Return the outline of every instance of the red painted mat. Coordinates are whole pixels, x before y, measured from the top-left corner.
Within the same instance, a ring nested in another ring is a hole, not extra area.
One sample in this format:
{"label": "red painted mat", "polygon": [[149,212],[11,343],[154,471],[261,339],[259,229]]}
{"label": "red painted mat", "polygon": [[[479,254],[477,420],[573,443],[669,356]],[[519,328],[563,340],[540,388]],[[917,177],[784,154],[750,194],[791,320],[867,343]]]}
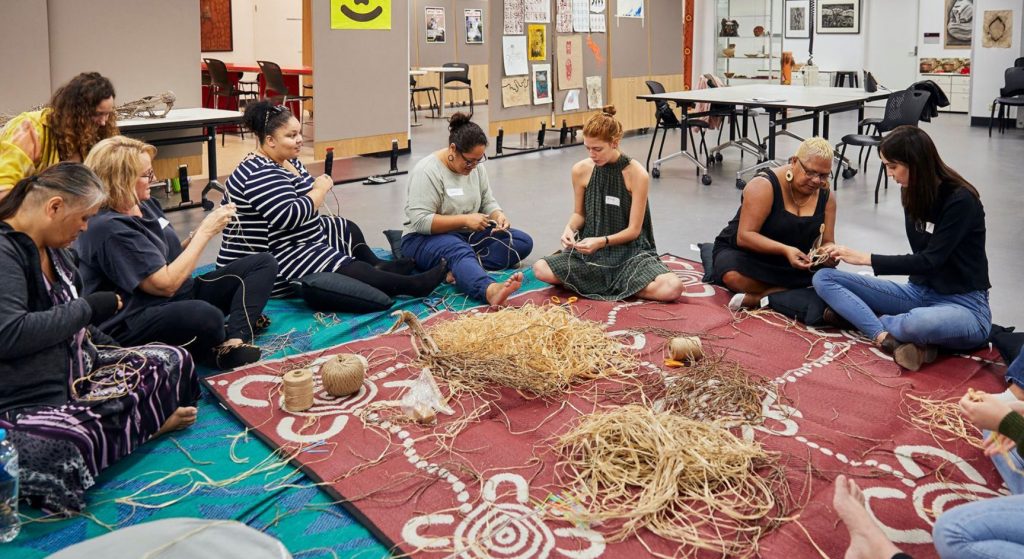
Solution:
{"label": "red painted mat", "polygon": [[[551,453],[541,451],[551,436],[563,433],[580,413],[570,405],[522,397],[509,390],[452,442],[457,453],[439,453],[432,437],[476,405],[465,401],[454,417],[441,416],[436,428],[382,423],[375,429],[364,428],[359,412],[375,401],[399,400],[419,371],[405,365],[412,355],[407,334],[400,332],[213,376],[206,380],[222,401],[264,440],[293,454],[305,471],[397,551],[430,557],[640,557],[649,555],[636,539],[609,543],[598,528],[543,520],[533,506],[558,489],[553,482]],[[897,366],[853,333],[792,327],[775,315],[735,317],[725,308],[728,293],[699,283],[700,269],[687,261],[666,256],[667,263],[688,283],[686,297],[677,304],[578,302],[573,307],[584,318],[597,321],[640,353],[644,369],[662,370],[662,337],[630,331],[641,326],[706,333],[706,343],[783,388],[791,407],[769,399],[762,403],[767,422],[744,431],[783,457],[794,493],[802,494],[799,522],[828,556],[841,556],[848,541],[831,508],[832,479],[841,472],[856,478],[865,490],[869,507],[889,537],[917,558],[934,556],[930,534],[934,516],[968,499],[986,498],[1005,491],[990,462],[965,443],[937,440],[908,423],[906,394],[938,399],[960,397],[968,387],[1001,392],[1003,367],[994,351],[970,356],[945,356],[919,373],[901,373]],[[293,415],[282,410],[278,389],[282,372],[324,356],[342,352],[376,356],[360,394],[340,401],[321,393],[310,411]],[[789,521],[760,540],[761,557],[819,557],[801,527]],[[515,296],[511,304],[542,303],[562,291],[547,289]],[[585,384],[567,399],[585,413],[594,409]],[[673,554],[677,546],[647,533],[643,539],[658,553]],[[451,320],[452,313],[439,313],[429,320]],[[383,456],[381,462],[368,469],[364,465]]]}

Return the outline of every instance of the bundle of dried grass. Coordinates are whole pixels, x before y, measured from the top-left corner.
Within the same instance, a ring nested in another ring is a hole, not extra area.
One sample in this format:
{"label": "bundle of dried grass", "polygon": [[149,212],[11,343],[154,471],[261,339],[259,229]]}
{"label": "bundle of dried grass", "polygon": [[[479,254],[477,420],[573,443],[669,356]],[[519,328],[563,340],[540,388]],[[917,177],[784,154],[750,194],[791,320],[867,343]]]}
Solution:
{"label": "bundle of dried grass", "polygon": [[636,373],[639,359],[606,334],[599,323],[582,319],[572,314],[571,310],[561,306],[527,304],[519,308],[506,308],[496,312],[466,314],[454,320],[442,322],[429,328],[428,332],[440,350],[437,354],[423,354],[418,361],[445,382],[453,393],[480,393],[495,385],[512,388],[525,394],[545,397],[563,394],[573,383],[620,374]]}
{"label": "bundle of dried grass", "polygon": [[741,423],[756,424],[763,422],[762,403],[766,395],[778,392],[777,387],[768,379],[749,372],[739,364],[725,359],[723,354],[706,354],[704,359],[684,368],[676,369],[677,375],[669,378],[665,393],[662,398],[663,409],[693,420],[711,421],[726,425],[733,425]]}
{"label": "bundle of dried grass", "polygon": [[645,528],[662,537],[692,549],[703,549],[729,556],[756,555],[759,538],[782,520],[785,496],[790,495],[784,473],[775,456],[767,452],[756,442],[743,440],[717,425],[690,420],[670,413],[656,411],[634,404],[606,413],[587,416],[572,430],[560,438],[555,447],[560,457],[555,471],[563,486],[574,488],[579,501],[587,507],[587,520],[614,541],[620,541]]}
{"label": "bundle of dried grass", "polygon": [[937,442],[950,442],[961,440],[979,449],[984,448],[980,430],[964,418],[956,399],[944,400],[934,400],[923,398],[908,394],[907,397],[913,404],[908,405],[907,414],[908,422],[918,429],[928,434]]}

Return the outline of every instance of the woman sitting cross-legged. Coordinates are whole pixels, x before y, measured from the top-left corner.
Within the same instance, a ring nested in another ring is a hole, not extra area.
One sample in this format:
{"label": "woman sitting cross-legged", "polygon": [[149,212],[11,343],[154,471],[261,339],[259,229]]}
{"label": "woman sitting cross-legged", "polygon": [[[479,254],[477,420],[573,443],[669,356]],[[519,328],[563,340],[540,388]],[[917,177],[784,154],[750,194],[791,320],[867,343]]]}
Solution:
{"label": "woman sitting cross-legged", "polygon": [[[814,263],[810,254],[815,244],[825,248],[833,244],[837,201],[830,194],[828,184],[834,149],[825,139],[815,137],[803,141],[786,165],[762,171],[746,185],[743,191],[741,205],[735,216],[716,238],[713,251],[713,281],[737,293],[728,304],[732,310],[758,307],[761,299],[770,294],[791,289],[810,287],[812,280],[812,264],[835,265],[821,257]],[[834,322],[836,317],[826,314],[826,321]]]}
{"label": "woman sitting cross-legged", "polygon": [[81,287],[73,255],[67,248],[106,199],[102,183],[85,165],[73,163],[60,163],[20,181],[0,205],[0,335],[0,428],[7,429],[19,453],[21,496],[51,512],[76,512],[84,509],[84,491],[95,483],[96,476],[157,434],[191,425],[196,419],[195,404],[201,391],[189,354],[180,348],[160,345],[121,348],[92,325],[109,319],[122,305],[114,292],[97,292],[79,298]]}
{"label": "woman sitting cross-legged", "polygon": [[572,173],[575,207],[561,238],[563,252],[537,261],[532,268],[537,278],[551,284],[561,284],[585,297],[604,300],[620,300],[634,295],[641,298],[668,302],[677,300],[683,291],[682,282],[660,259],[656,250],[648,200],[649,176],[641,164],[620,152],[619,145],[623,133],[621,124],[614,118],[615,107],[608,106],[589,120],[583,130],[584,144],[590,157],[574,164]]}
{"label": "woman sitting cross-legged", "polygon": [[439,261],[447,260],[458,289],[475,299],[499,306],[522,285],[522,273],[516,273],[503,283],[495,282],[486,272],[515,267],[532,252],[533,241],[525,232],[511,228],[509,220],[492,194],[486,169],[480,164],[486,159],[487,137],[479,126],[463,113],[456,113],[450,119],[449,146],[420,160],[410,172],[401,249],[404,255],[412,257],[420,269],[436,266]]}
{"label": "woman sitting cross-legged", "polygon": [[977,190],[961,176],[942,161],[930,137],[918,127],[900,126],[888,134],[878,149],[888,174],[900,185],[906,232],[912,253],[905,255],[868,254],[845,246],[829,247],[831,257],[852,265],[872,266],[875,275],[909,275],[909,284],[833,269],[820,270],[813,278],[815,290],[828,305],[893,357],[900,366],[915,371],[935,359],[938,346],[960,351],[975,348],[987,341],[991,328],[991,312],[988,299],[989,280],[985,241],[986,234],[985,213]]}
{"label": "woman sitting cross-legged", "polygon": [[258,138],[258,150],[242,161],[226,182],[226,200],[237,206],[238,223],[225,230],[217,261],[218,267],[224,267],[241,258],[257,253],[270,252],[278,262],[279,269],[273,292],[276,297],[292,294],[291,282],[313,273],[333,272],[364,282],[389,295],[427,296],[444,278],[448,270],[444,262],[437,262],[426,273],[406,275],[414,269],[413,261],[383,261],[375,256],[355,222],[339,216],[324,216],[318,213],[333,185],[333,179],[325,174],[314,179],[298,159],[303,142],[299,122],[286,108],[263,101],[246,106],[244,122]]}
{"label": "woman sitting cross-legged", "polygon": [[151,145],[121,135],[100,141],[90,152],[85,162],[107,186],[108,201],[76,242],[85,292],[116,291],[125,302],[125,310],[100,325],[103,330],[123,344],[134,345],[156,342],[185,347],[200,361],[224,370],[259,361],[261,350],[250,343],[259,329],[268,322],[262,314],[277,273],[277,264],[269,253],[250,255],[218,270],[192,278],[203,251],[228,223],[234,214],[234,206],[222,206],[208,215],[194,232],[182,242],[155,199],[149,197],[156,149]]}

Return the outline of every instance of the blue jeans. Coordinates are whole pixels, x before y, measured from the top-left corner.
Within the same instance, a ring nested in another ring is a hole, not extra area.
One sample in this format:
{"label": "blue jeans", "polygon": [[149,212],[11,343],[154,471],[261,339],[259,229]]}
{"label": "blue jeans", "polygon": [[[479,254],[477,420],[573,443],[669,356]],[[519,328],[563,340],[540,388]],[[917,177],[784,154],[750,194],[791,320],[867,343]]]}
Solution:
{"label": "blue jeans", "polygon": [[[942,514],[935,524],[932,537],[941,558],[971,559],[1016,558],[1024,557],[1024,486],[1024,475],[1013,471],[1001,454],[993,458],[996,466],[1013,495],[1006,497],[994,497],[958,506]],[[1014,448],[1010,453],[1010,457],[1018,471],[1024,471],[1024,461]]]}
{"label": "blue jeans", "polygon": [[986,290],[953,295],[941,294],[928,287],[912,283],[901,283],[824,267],[813,275],[813,285],[819,296],[835,311],[873,340],[884,330],[901,342],[923,345],[934,345],[956,350],[972,349],[987,341],[991,328],[991,313]]}
{"label": "blue jeans", "polygon": [[494,231],[490,228],[484,231],[469,233],[456,232],[432,235],[424,235],[413,233],[403,236],[401,248],[403,255],[414,259],[417,267],[426,270],[438,264],[441,258],[445,258],[460,290],[476,300],[486,301],[486,288],[495,281],[487,275],[486,270],[498,270],[515,267],[531,253],[533,246],[532,238],[520,230]]}
{"label": "blue jeans", "polygon": [[1024,388],[1024,351],[1022,351],[1009,365],[1005,375],[1006,380]]}

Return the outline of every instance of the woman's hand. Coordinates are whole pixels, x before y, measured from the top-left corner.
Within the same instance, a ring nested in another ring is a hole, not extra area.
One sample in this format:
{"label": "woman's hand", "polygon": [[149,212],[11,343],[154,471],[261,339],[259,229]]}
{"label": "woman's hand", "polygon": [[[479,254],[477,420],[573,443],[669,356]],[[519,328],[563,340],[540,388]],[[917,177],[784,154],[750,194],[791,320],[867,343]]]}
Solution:
{"label": "woman's hand", "polygon": [[510,222],[505,214],[500,210],[496,210],[491,214],[490,219],[496,223],[494,229],[498,231],[507,231],[510,227]]}
{"label": "woman's hand", "polygon": [[1000,423],[1013,410],[1010,405],[993,395],[981,392],[968,392],[959,400],[959,405],[965,416],[969,420],[977,427],[984,430],[997,431]]}
{"label": "woman's hand", "polygon": [[567,225],[563,231],[563,233],[560,239],[561,245],[564,249],[568,249],[573,247],[576,243],[576,234],[577,232]]}
{"label": "woman's hand", "polygon": [[236,204],[227,204],[219,207],[206,216],[200,224],[196,231],[195,237],[202,237],[207,241],[221,232],[236,214]]}
{"label": "woman's hand", "polygon": [[479,213],[474,213],[464,215],[464,227],[474,231],[484,231],[491,225],[492,221],[490,217],[485,214]]}
{"label": "woman's hand", "polygon": [[34,162],[38,160],[41,154],[41,146],[35,129],[31,122],[24,120],[12,136],[11,142],[20,149]]}
{"label": "woman's hand", "polygon": [[324,174],[315,179],[312,188],[315,190],[323,191],[325,193],[329,191],[333,188],[334,184],[333,178],[330,175]]}
{"label": "woman's hand", "polygon": [[854,265],[860,265],[867,266],[871,265],[871,255],[868,253],[857,251],[842,245],[830,245],[827,250],[830,259],[839,262],[843,262]]}
{"label": "woman's hand", "polygon": [[582,240],[575,242],[573,246],[574,250],[585,255],[589,255],[594,253],[606,246],[606,237],[601,237],[597,238],[593,237],[589,237]]}
{"label": "woman's hand", "polygon": [[836,259],[831,256],[830,249],[835,246],[837,246],[833,243],[828,243],[818,248],[819,254],[824,254],[826,258],[823,262],[821,262],[817,265],[819,268],[828,267],[836,267],[839,263]]}
{"label": "woman's hand", "polygon": [[808,270],[811,265],[810,258],[802,251],[795,247],[787,246],[785,250],[785,255],[790,265],[795,268],[803,270]]}

